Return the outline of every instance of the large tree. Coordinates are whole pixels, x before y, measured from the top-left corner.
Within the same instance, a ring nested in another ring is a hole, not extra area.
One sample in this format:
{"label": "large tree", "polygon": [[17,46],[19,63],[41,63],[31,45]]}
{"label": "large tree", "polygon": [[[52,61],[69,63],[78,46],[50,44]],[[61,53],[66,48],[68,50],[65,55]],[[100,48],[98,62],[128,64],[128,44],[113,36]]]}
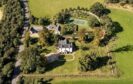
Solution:
{"label": "large tree", "polygon": [[37,47],[29,47],[27,48],[19,54],[19,55],[22,60],[22,62],[20,68],[24,73],[28,73],[35,72],[35,71],[39,73],[45,72],[45,69],[46,61],[45,57],[40,55],[39,48]]}
{"label": "large tree", "polygon": [[94,64],[96,60],[96,54],[92,53],[90,55],[86,55],[79,58],[79,67],[78,68],[79,70],[84,72],[85,71],[89,71],[94,70],[95,66]]}
{"label": "large tree", "polygon": [[107,10],[106,9],[101,3],[97,2],[91,6],[90,11],[95,14],[99,16],[101,16],[105,14]]}

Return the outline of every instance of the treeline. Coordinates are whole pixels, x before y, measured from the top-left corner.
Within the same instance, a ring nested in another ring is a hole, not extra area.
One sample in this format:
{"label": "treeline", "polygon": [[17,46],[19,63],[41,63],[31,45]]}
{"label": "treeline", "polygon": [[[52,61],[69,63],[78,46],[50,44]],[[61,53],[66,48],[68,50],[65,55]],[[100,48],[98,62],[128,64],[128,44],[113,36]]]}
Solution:
{"label": "treeline", "polygon": [[31,24],[40,25],[46,26],[50,24],[51,23],[50,19],[46,17],[42,18],[38,18],[32,15],[30,19],[31,23]]}
{"label": "treeline", "polygon": [[122,3],[129,4],[133,4],[133,0],[104,0],[108,3]]}
{"label": "treeline", "polygon": [[11,78],[13,74],[14,63],[15,61],[15,57],[18,51],[17,50],[19,42],[20,35],[21,29],[22,31],[23,19],[24,19],[23,14],[23,9],[21,7],[20,1],[18,0],[0,0],[0,3],[3,8],[4,12],[4,15],[0,24],[0,38],[1,36],[0,41],[0,84],[10,84],[11,82]]}

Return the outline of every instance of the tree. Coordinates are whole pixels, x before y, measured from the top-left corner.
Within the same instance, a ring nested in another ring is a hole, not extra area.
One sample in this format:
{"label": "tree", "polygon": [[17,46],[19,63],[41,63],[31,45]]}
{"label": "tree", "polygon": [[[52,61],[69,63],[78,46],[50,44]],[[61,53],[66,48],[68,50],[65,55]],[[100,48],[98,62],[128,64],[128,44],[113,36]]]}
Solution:
{"label": "tree", "polygon": [[25,47],[29,47],[30,37],[30,33],[27,31],[25,34],[24,43]]}
{"label": "tree", "polygon": [[47,28],[45,28],[37,34],[39,34],[39,43],[43,46],[45,46],[49,44],[48,39],[50,35],[50,33]]}
{"label": "tree", "polygon": [[89,70],[90,71],[94,69],[95,67],[94,63],[96,59],[96,54],[92,53],[90,55],[86,55],[79,58],[79,65],[78,69],[81,71],[85,72]]}
{"label": "tree", "polygon": [[12,73],[13,73],[13,63],[11,62],[7,64],[3,67],[2,72],[3,75],[10,78]]}
{"label": "tree", "polygon": [[45,17],[46,18],[39,18],[38,20],[38,24],[41,25],[46,26],[50,24],[51,23],[49,18]]}
{"label": "tree", "polygon": [[95,14],[99,16],[103,16],[106,12],[106,9],[101,3],[97,2],[91,6],[90,11]]}
{"label": "tree", "polygon": [[78,32],[79,36],[79,40],[82,41],[84,41],[85,35],[87,31],[85,30],[87,29],[82,28],[84,29],[82,29]]}
{"label": "tree", "polygon": [[84,40],[86,41],[84,42],[91,42],[94,38],[94,33],[92,32],[88,32],[85,36]]}
{"label": "tree", "polygon": [[71,13],[70,15],[68,11],[64,11],[60,12],[57,16],[57,22],[63,24],[69,22],[69,20],[71,16]]}
{"label": "tree", "polygon": [[63,28],[62,29],[62,33],[63,35],[72,34],[74,31],[74,25],[72,24],[65,24]]}
{"label": "tree", "polygon": [[[18,51],[17,46],[18,48],[19,42],[18,40],[20,39],[22,31],[24,30],[22,30],[24,18],[24,12],[21,6],[22,6],[19,0],[0,0],[1,5],[2,4],[4,12],[2,20],[0,23],[0,51],[0,76],[1,74],[0,80],[1,78],[0,82],[4,81],[4,84],[10,84],[11,82],[12,72],[14,67],[15,57]],[[3,72],[3,76],[2,74]]]}
{"label": "tree", "polygon": [[24,73],[29,73],[37,71],[37,72],[41,73],[45,71],[46,60],[45,57],[40,55],[39,48],[37,47],[29,47],[27,48],[18,55],[21,57],[22,61],[20,68]]}
{"label": "tree", "polygon": [[90,27],[93,27],[91,28],[95,27],[99,27],[100,26],[100,22],[96,19],[98,18],[92,17],[90,17],[88,22]]}

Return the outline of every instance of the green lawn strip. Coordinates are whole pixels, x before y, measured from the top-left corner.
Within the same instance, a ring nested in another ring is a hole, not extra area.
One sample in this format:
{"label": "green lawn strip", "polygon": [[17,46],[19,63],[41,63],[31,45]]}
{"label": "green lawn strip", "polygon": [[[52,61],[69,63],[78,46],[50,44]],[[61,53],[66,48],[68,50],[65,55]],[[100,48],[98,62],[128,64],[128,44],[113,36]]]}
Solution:
{"label": "green lawn strip", "polygon": [[107,80],[96,80],[89,78],[91,79],[87,78],[85,79],[66,79],[62,80],[64,79],[60,80],[62,81],[58,80],[53,81],[53,84],[132,84],[133,82],[133,80],[111,80],[113,79]]}

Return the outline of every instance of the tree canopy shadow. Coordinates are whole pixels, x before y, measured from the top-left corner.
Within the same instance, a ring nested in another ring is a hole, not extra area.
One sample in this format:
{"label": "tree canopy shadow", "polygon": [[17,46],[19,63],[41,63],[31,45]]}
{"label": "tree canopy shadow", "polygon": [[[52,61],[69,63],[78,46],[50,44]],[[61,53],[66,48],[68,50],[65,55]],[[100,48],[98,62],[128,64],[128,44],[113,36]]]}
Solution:
{"label": "tree canopy shadow", "polygon": [[111,13],[112,12],[108,9],[105,9],[104,12],[105,15],[107,15]]}
{"label": "tree canopy shadow", "polygon": [[120,25],[121,24],[115,21],[113,23],[114,29],[115,27],[114,32],[115,34],[123,31],[123,27]]}
{"label": "tree canopy shadow", "polygon": [[122,52],[133,51],[133,45],[127,45],[116,49],[110,52]]}
{"label": "tree canopy shadow", "polygon": [[123,31],[124,30],[120,23],[119,23],[115,21],[114,21],[112,26],[113,26],[111,30],[112,30],[112,34],[108,36],[107,36],[103,39],[100,41],[100,46],[105,46],[110,42],[108,41],[113,40],[113,42],[116,38],[114,37],[118,37],[116,36],[118,32],[119,33]]}
{"label": "tree canopy shadow", "polygon": [[60,60],[55,61],[51,63],[47,64],[46,68],[46,72],[49,71],[50,71],[56,68],[65,64],[66,60],[65,58],[64,60],[64,56],[60,56],[62,57],[58,59]]}
{"label": "tree canopy shadow", "polygon": [[94,68],[92,69],[95,70],[104,66],[107,65],[109,60],[112,59],[112,58],[108,56],[103,56],[105,57],[97,57],[95,62],[93,64]]}

